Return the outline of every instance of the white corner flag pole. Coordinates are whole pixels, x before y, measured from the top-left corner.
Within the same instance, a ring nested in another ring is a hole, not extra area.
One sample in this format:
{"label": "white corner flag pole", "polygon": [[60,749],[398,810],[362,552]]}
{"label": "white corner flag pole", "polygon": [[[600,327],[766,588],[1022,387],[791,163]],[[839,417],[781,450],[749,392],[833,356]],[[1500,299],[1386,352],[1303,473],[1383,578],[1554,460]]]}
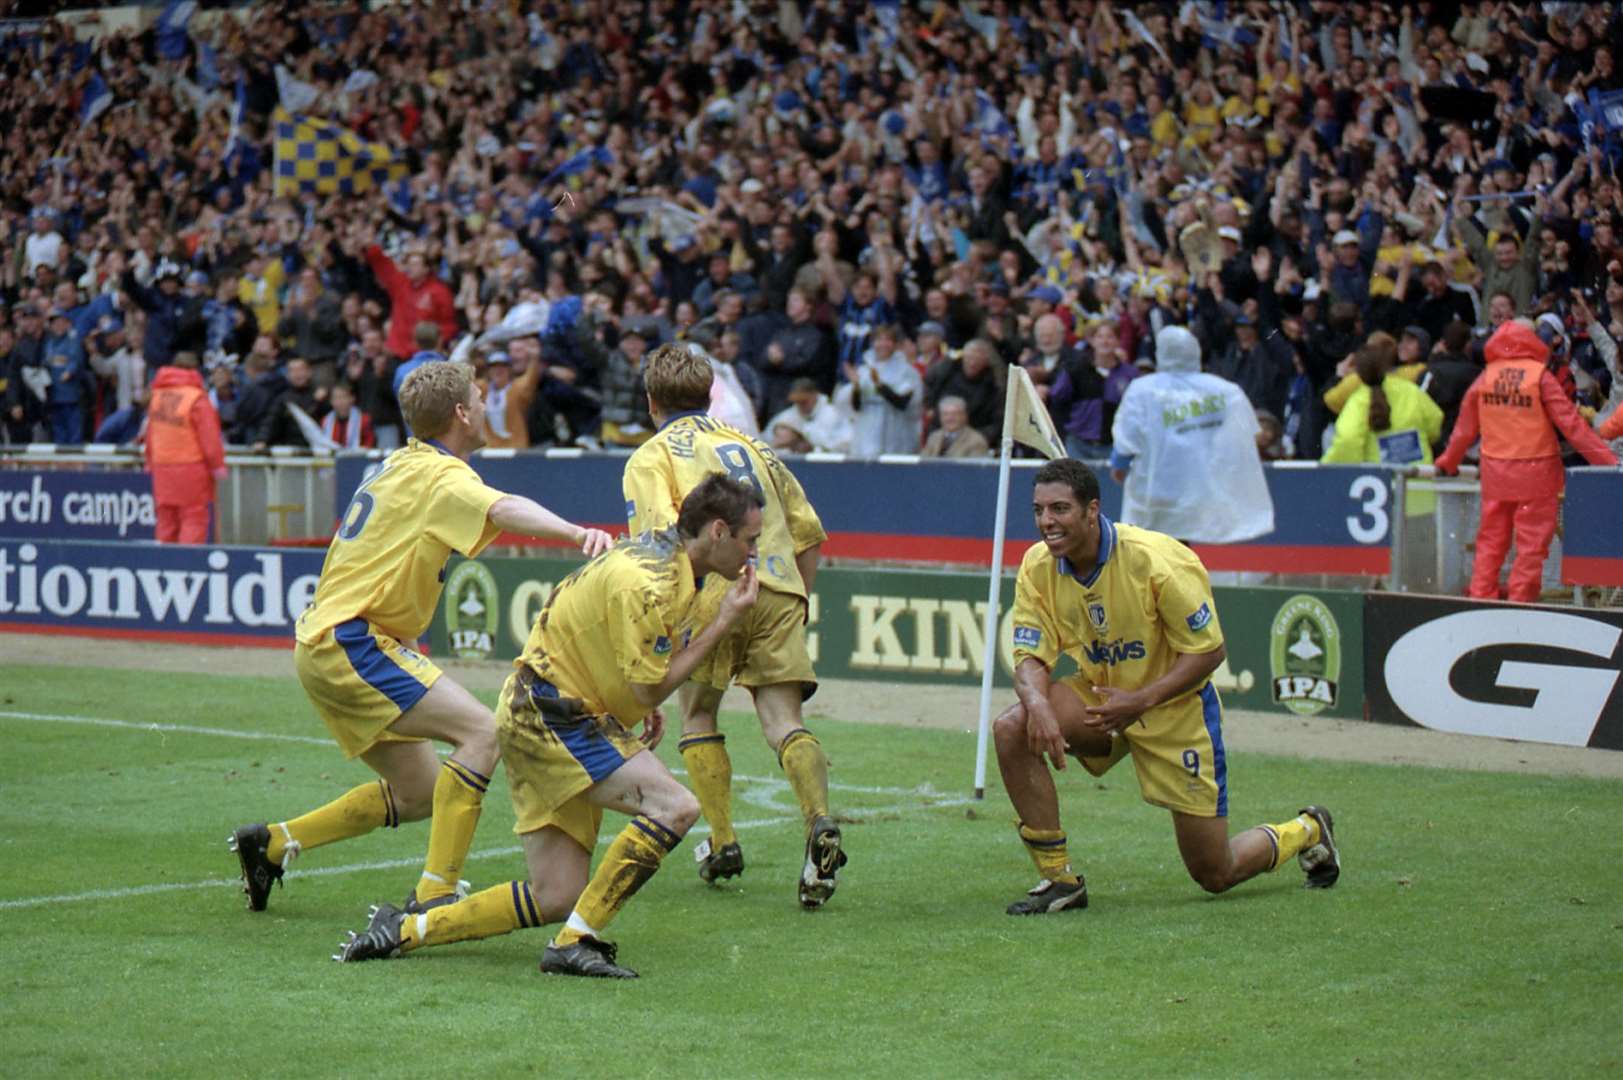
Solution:
{"label": "white corner flag pole", "polygon": [[984,799],[988,742],[991,714],[993,679],[998,650],[997,645],[1000,610],[1003,552],[1005,542],[1007,503],[1011,469],[1015,412],[1019,395],[1011,385],[1006,391],[1006,401],[1001,442],[994,533],[989,576],[988,601],[983,623],[984,636],[983,667],[980,697],[974,787],[974,799]]}

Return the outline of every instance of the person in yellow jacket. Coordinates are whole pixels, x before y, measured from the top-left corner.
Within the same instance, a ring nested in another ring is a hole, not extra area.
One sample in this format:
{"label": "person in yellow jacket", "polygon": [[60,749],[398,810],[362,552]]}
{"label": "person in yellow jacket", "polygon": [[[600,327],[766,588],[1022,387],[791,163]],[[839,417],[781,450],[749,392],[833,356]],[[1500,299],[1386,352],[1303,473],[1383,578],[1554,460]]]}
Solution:
{"label": "person in yellow jacket", "polygon": [[[1391,465],[1415,465],[1432,463],[1432,445],[1440,436],[1443,416],[1440,408],[1416,384],[1391,373],[1387,349],[1366,344],[1355,356],[1355,370],[1362,384],[1351,394],[1337,419],[1333,443],[1320,460],[1325,463],[1377,463]],[[1408,511],[1417,512],[1412,503]]]}
{"label": "person in yellow jacket", "polygon": [[[1404,360],[1397,340],[1382,330],[1368,335],[1366,346],[1382,353],[1391,375],[1417,384],[1425,370],[1424,351],[1420,355],[1420,360]],[[1323,393],[1322,398],[1326,406],[1332,414],[1339,415],[1353,394],[1364,385],[1357,372],[1349,367],[1338,381]],[[1411,328],[1405,331],[1406,335],[1419,328]]]}

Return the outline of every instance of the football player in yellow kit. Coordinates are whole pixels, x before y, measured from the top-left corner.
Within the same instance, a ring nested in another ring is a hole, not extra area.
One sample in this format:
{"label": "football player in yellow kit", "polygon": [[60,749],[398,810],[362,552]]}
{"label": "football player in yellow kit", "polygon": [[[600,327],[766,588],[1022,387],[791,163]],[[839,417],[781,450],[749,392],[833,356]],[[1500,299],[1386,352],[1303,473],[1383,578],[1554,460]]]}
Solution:
{"label": "football player in yellow kit", "polygon": [[[1007,909],[1010,914],[1043,914],[1087,907],[1086,881],[1070,865],[1054,781],[1044,757],[1060,770],[1071,753],[1096,777],[1131,754],[1144,800],[1171,811],[1179,851],[1190,876],[1210,893],[1222,892],[1297,855],[1311,887],[1331,887],[1339,877],[1340,863],[1328,810],[1312,805],[1282,824],[1264,824],[1229,837],[1226,763],[1218,695],[1210,680],[1226,654],[1206,570],[1188,547],[1161,533],[1112,522],[1100,513],[1098,479],[1084,463],[1063,458],[1043,465],[1035,476],[1033,508],[1041,540],[1027,551],[1018,573],[1012,632],[1018,702],[993,722],[998,761],[1006,789],[1020,818],[1019,833],[1039,873],[1039,884]],[[1050,676],[1062,652],[1077,660],[1079,673],[1056,681]]]}
{"label": "football player in yellow kit", "polygon": [[[264,911],[272,884],[280,880],[289,861],[301,851],[433,815],[423,873],[406,904],[413,909],[452,902],[498,752],[494,717],[488,709],[410,646],[429,624],[442,589],[445,564],[453,550],[472,558],[503,532],[571,540],[591,557],[613,545],[608,533],[571,524],[527,497],[503,493],[484,484],[465,460],[483,444],[484,402],[470,366],[456,363],[423,364],[404,381],[400,396],[404,417],[416,437],[386,458],[355,492],[326,556],[313,601],[297,621],[294,661],[300,683],[346,757],[365,761],[382,779],[356,787],[329,804],[284,822],[241,826],[228,840],[239,859],[250,910]],[[452,743],[455,752],[442,765],[428,739]]]}
{"label": "football player in yellow kit", "polygon": [[[628,538],[560,583],[541,610],[516,669],[504,686],[496,719],[530,880],[505,883],[424,913],[409,913],[386,904],[374,906],[367,931],[350,936],[334,959],[349,962],[391,957],[423,947],[481,938],[568,919],[541,957],[543,973],[629,978],[637,973],[616,963],[616,948],[600,936],[614,916],[659,867],[698,817],[698,802],[653,753],[665,725],[659,704],[683,682],[755,602],[757,586],[749,561],[762,528],[761,501],[753,489],[719,474],[703,482],[684,500],[674,528]],[[587,878],[605,806],[633,816],[611,843],[594,874]],[[734,581],[714,610],[697,603],[707,574]],[[718,611],[704,626],[706,610]]]}
{"label": "football player in yellow kit", "polygon": [[644,377],[657,433],[630,457],[622,479],[631,533],[669,526],[686,494],[709,475],[724,474],[751,485],[765,501],[758,568],[762,596],[750,614],[694,674],[692,683],[682,690],[683,732],[679,745],[692,787],[713,833],[698,851],[701,878],[708,882],[736,875],[743,870],[743,857],[730,816],[731,765],[716,718],[724,690],[734,681],[751,691],[765,740],[774,749],[801,807],[806,830],[806,849],[798,886],[799,901],[807,910],[821,907],[835,891],[837,871],[846,861],[841,834],[829,811],[827,760],[821,744],[802,722],[802,704],[817,688],[805,636],[809,596],[826,533],[796,478],[766,444],[706,415],[714,374],[708,357],[683,345],[666,345],[644,359]]}

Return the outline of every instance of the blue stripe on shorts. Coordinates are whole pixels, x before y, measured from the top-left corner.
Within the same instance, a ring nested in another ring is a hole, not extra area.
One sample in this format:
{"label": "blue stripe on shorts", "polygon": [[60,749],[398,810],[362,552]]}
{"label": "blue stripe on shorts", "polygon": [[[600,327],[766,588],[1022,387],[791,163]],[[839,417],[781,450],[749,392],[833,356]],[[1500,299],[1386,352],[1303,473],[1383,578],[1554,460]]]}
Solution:
{"label": "blue stripe on shorts", "polygon": [[556,722],[548,716],[545,720],[547,728],[557,736],[569,752],[586,771],[594,783],[603,780],[623,765],[627,759],[598,730],[589,718],[564,722]]}
{"label": "blue stripe on shorts", "polygon": [[1209,681],[1200,692],[1203,710],[1203,717],[1212,747],[1213,761],[1213,776],[1218,790],[1216,816],[1227,817],[1226,758],[1221,727],[1221,705],[1216,689]]}
{"label": "blue stripe on shorts", "polygon": [[362,680],[386,697],[403,713],[413,707],[426,693],[428,688],[404,670],[378,647],[365,619],[357,618],[343,623],[334,628],[334,639],[342,646],[353,669]]}

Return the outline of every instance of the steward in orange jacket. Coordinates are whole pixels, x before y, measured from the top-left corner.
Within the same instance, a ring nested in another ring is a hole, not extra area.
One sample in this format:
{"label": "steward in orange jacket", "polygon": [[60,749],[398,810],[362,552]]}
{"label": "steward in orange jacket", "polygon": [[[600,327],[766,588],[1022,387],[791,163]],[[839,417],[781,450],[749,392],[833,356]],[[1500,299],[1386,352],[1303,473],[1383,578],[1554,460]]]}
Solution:
{"label": "steward in orange jacket", "polygon": [[1468,390],[1447,448],[1435,461],[1439,474],[1455,474],[1467,450],[1480,438],[1481,517],[1469,596],[1499,599],[1499,574],[1513,533],[1518,551],[1509,578],[1509,599],[1526,603],[1538,599],[1544,561],[1557,524],[1565,477],[1557,432],[1593,465],[1617,465],[1617,457],[1587,425],[1546,365],[1549,349],[1526,320],[1516,319],[1501,326],[1485,345],[1486,368]]}
{"label": "steward in orange jacket", "polygon": [[226,475],[219,417],[208,396],[193,353],[177,353],[172,364],[159,369],[152,383],[147,418],[145,459],[152,478],[157,520],[156,539],[162,543],[202,544],[210,541],[210,518],[216,481]]}

